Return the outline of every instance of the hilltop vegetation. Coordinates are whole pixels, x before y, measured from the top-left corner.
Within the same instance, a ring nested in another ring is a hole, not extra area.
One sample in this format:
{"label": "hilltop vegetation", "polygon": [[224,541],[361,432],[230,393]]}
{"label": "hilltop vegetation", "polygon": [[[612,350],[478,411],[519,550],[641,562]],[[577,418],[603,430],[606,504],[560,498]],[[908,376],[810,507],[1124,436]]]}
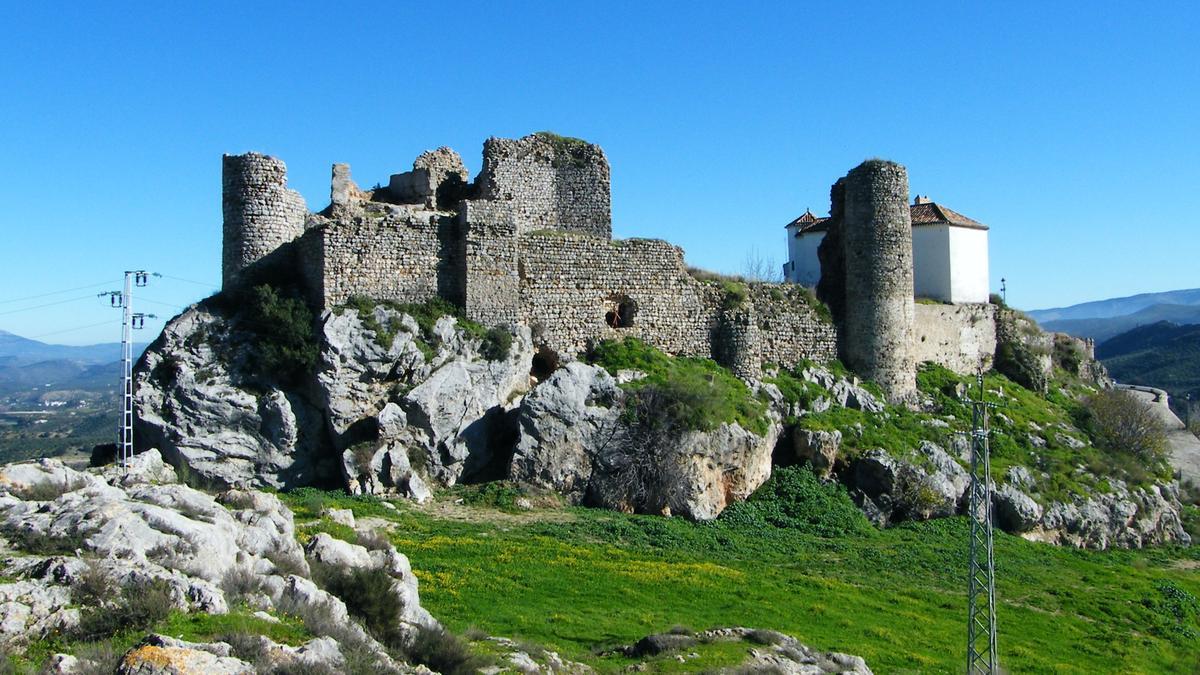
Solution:
{"label": "hilltop vegetation", "polygon": [[[863,655],[875,672],[958,673],[961,669],[965,614],[966,520],[951,518],[877,531],[868,524],[841,488],[821,483],[804,467],[780,469],[754,497],[707,524],[578,508],[515,509],[515,488],[460,488],[433,507],[381,508],[379,500],[304,490],[284,496],[302,520],[314,518],[322,507],[337,506],[394,523],[391,540],[409,556],[420,580],[423,603],[455,632],[473,629],[543,646],[607,672],[620,671],[634,660],[601,650],[677,626],[697,630],[738,624],[783,631],[814,647]],[[1190,672],[1200,665],[1196,598],[1200,585],[1191,569],[1199,558],[1192,549],[1092,552],[1046,546],[999,533],[996,546],[1001,663],[1011,673]],[[699,658],[681,664],[668,654],[650,663],[655,672],[704,670],[739,663],[746,650],[698,649]],[[300,528],[301,537],[338,528],[323,518]]]}

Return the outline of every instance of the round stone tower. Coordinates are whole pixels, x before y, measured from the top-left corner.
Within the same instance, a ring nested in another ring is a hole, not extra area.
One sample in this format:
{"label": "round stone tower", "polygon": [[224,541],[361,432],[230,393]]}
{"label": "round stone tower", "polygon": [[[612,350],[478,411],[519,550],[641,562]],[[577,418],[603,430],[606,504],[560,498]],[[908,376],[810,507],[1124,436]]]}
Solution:
{"label": "round stone tower", "polygon": [[845,288],[842,351],[849,367],[881,386],[891,402],[905,401],[915,393],[915,360],[913,347],[914,295],[911,216],[908,204],[908,183],[906,169],[897,163],[870,159],[852,170],[845,178],[842,233],[844,256]]}
{"label": "round stone tower", "polygon": [[255,152],[241,155],[224,155],[222,171],[223,193],[223,244],[222,277],[223,287],[231,287],[245,268],[272,253],[282,245],[302,235],[308,211],[304,200],[297,192],[287,189],[287,172],[284,161]]}

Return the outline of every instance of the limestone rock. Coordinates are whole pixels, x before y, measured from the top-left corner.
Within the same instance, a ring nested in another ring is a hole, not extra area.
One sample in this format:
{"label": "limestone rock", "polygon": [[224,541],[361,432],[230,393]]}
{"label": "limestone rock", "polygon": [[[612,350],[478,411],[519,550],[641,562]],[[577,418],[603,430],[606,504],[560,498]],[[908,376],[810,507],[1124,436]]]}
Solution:
{"label": "limestone rock", "polygon": [[519,433],[509,471],[509,478],[520,482],[558,491],[573,503],[580,503],[586,497],[592,474],[592,455],[613,434],[620,414],[618,404],[623,398],[623,393],[605,369],[574,361],[559,369],[524,398],[518,416]]}
{"label": "limestone rock", "polygon": [[828,431],[818,430],[796,429],[793,435],[795,454],[797,461],[810,463],[817,474],[823,478],[828,478],[832,472],[842,440],[842,433],[837,430]]}
{"label": "limestone rock", "polygon": [[186,466],[189,473],[204,481],[227,486],[266,486],[282,488],[307,485],[334,474],[335,466],[320,459],[324,435],[322,414],[298,392],[286,392],[272,385],[255,381],[250,374],[253,356],[249,336],[236,330],[226,319],[203,305],[193,305],[167,324],[159,338],[149,346],[135,369],[136,437],[149,447],[157,447],[173,466]]}
{"label": "limestone rock", "polygon": [[893,457],[881,449],[872,449],[863,454],[851,467],[851,492],[870,519],[881,526],[907,519],[921,520],[952,515],[958,512],[960,503],[969,481],[966,471],[941,448],[933,443],[923,442],[915,452],[921,460],[920,465]]}
{"label": "limestone rock", "polygon": [[116,675],[190,675],[201,673],[208,675],[241,675],[256,673],[254,666],[229,655],[230,647],[225,643],[197,644],[159,635],[152,634],[123,655]]}
{"label": "limestone rock", "polygon": [[994,491],[992,495],[993,508],[997,526],[1007,532],[1015,534],[1026,532],[1034,528],[1042,518],[1043,510],[1039,504],[1013,484],[1006,484]]}
{"label": "limestone rock", "polygon": [[584,502],[618,510],[679,515],[700,521],[715,518],[729,503],[746,498],[769,477],[771,456],[782,426],[772,422],[766,435],[761,437],[735,424],[723,424],[708,432],[685,431],[648,449],[638,449],[640,433],[621,420],[622,395],[613,378],[601,368],[576,362],[559,369],[523,399],[520,409],[518,439],[508,475],[514,480],[558,491],[575,503]]}
{"label": "limestone rock", "polygon": [[1156,485],[1130,490],[1118,481],[1114,481],[1112,492],[1092,495],[1086,498],[1077,498],[1069,503],[1056,502],[1047,507],[1040,523],[1025,536],[1031,539],[1088,548],[1105,549],[1110,547],[1133,548],[1169,543],[1190,544],[1192,539],[1182,527],[1177,487]]}

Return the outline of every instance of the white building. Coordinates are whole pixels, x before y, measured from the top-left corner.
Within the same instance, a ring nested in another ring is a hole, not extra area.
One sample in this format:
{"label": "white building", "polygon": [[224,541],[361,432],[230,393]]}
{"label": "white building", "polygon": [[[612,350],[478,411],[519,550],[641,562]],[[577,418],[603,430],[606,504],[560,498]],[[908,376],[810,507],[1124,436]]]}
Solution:
{"label": "white building", "polygon": [[[988,227],[972,219],[919,195],[910,207],[913,233],[914,285],[916,297],[955,303],[985,303],[989,299]],[[813,287],[821,277],[817,249],[828,228],[828,218],[821,218],[808,211],[786,226],[789,258],[784,267],[785,280]]]}

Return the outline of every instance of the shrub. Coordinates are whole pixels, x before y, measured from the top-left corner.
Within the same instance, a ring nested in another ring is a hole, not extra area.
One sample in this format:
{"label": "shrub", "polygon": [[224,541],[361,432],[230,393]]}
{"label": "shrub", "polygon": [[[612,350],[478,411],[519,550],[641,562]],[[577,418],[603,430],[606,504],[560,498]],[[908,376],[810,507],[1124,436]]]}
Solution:
{"label": "shrub", "polygon": [[850,498],[843,486],[835,483],[822,483],[808,466],[778,467],[769,480],[746,501],[729,506],[719,517],[720,521],[732,527],[747,531],[759,530],[764,526],[796,530],[828,537],[837,537],[851,535],[860,536],[873,533],[874,529]]}
{"label": "shrub", "polygon": [[421,626],[414,642],[407,652],[412,661],[425,666],[444,675],[465,675],[474,673],[491,664],[489,659],[472,653],[467,642],[442,628],[430,628]]}
{"label": "shrub", "polygon": [[27,501],[54,501],[63,495],[83,488],[89,483],[82,476],[60,482],[49,480],[30,484],[14,491],[20,498]]}
{"label": "shrub", "polygon": [[493,327],[488,329],[482,341],[480,352],[483,357],[492,361],[500,361],[508,358],[512,342],[512,334],[507,330],[500,327]]}
{"label": "shrub", "polygon": [[115,597],[119,597],[119,591],[115,580],[95,564],[90,564],[79,576],[72,588],[72,599],[74,603],[87,607],[97,607],[111,601]]}
{"label": "shrub", "polygon": [[30,529],[22,529],[6,532],[5,534],[13,545],[26,552],[39,555],[65,555],[73,554],[76,550],[84,547],[84,533],[76,531],[60,536],[53,535],[47,532],[43,532]]}
{"label": "shrub", "polygon": [[1129,453],[1144,461],[1160,461],[1166,447],[1166,430],[1162,421],[1151,407],[1126,390],[1110,389],[1095,394],[1086,402],[1089,415],[1089,430],[1096,443],[1101,447],[1111,451]]}
{"label": "shrub", "polygon": [[247,567],[231,567],[221,579],[221,589],[229,600],[237,600],[262,591],[264,586],[262,577],[253,570]]}
{"label": "shrub", "polygon": [[1008,340],[1000,343],[997,347],[994,363],[994,369],[1018,384],[1033,391],[1044,393],[1047,388],[1047,379],[1036,356],[1032,350],[1022,342],[1015,340]]}
{"label": "shrub", "polygon": [[81,612],[79,623],[74,632],[78,639],[93,641],[105,639],[123,631],[144,631],[165,619],[175,607],[170,583],[162,579],[152,579],[125,586],[116,607],[90,607]]}
{"label": "shrub", "polygon": [[321,587],[339,598],[345,603],[350,614],[361,620],[368,631],[383,644],[399,648],[404,642],[404,634],[399,627],[403,606],[399,596],[393,592],[393,580],[386,570],[381,568],[362,568],[344,569],[321,565],[313,565],[313,578]]}
{"label": "shrub", "polygon": [[614,374],[623,368],[644,371],[648,377],[622,385],[626,392],[626,421],[645,430],[663,431],[672,430],[710,430],[722,423],[738,422],[742,427],[761,435],[766,432],[765,404],[751,394],[747,386],[726,369],[708,359],[671,357],[631,336],[619,341],[603,341],[594,347],[588,357],[589,361],[602,367]]}
{"label": "shrub", "polygon": [[357,532],[357,544],[371,550],[386,551],[391,548],[391,543],[386,531],[381,529],[374,529],[370,530],[362,530]]}
{"label": "shrub", "polygon": [[258,285],[248,291],[245,305],[239,316],[255,336],[255,345],[259,358],[260,373],[268,377],[276,376],[284,383],[295,383],[314,370],[319,352],[318,344],[314,334],[315,319],[311,310],[301,298],[282,294],[270,285]]}

